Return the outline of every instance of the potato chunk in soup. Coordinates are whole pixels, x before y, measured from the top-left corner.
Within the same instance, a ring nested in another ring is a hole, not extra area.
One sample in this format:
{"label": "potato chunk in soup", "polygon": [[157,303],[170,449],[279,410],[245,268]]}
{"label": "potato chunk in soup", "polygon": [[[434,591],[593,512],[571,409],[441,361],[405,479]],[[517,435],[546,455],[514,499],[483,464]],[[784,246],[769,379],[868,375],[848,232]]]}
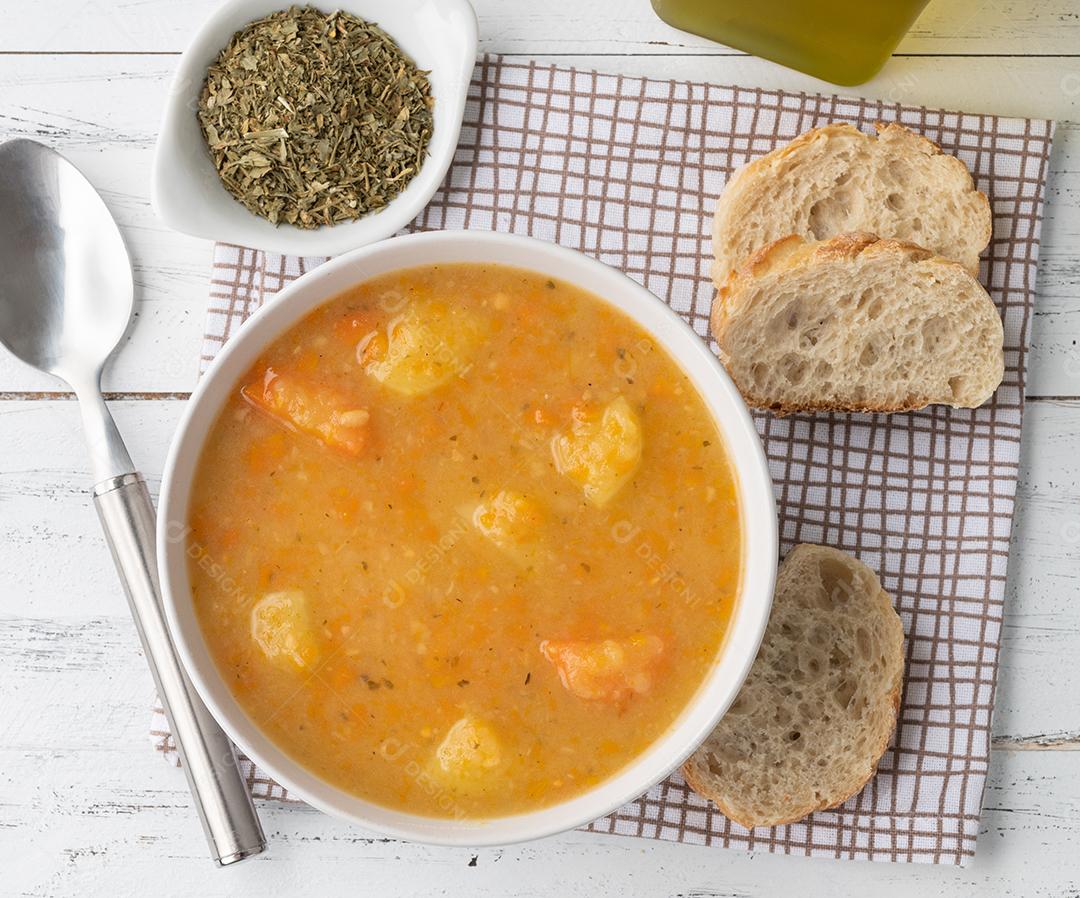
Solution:
{"label": "potato chunk in soup", "polygon": [[493,544],[509,556],[523,562],[528,562],[534,559],[544,521],[543,511],[537,501],[519,492],[511,490],[501,490],[477,505],[472,520],[477,530]]}
{"label": "potato chunk in soup", "polygon": [[410,300],[401,313],[391,318],[382,329],[371,332],[357,350],[365,371],[387,387],[408,396],[420,395],[436,389],[455,377],[462,377],[472,364],[477,350],[484,340],[486,328],[482,319],[461,306],[442,300]]}
{"label": "potato chunk in soup", "polygon": [[502,758],[502,748],[493,727],[483,721],[471,716],[464,716],[454,723],[436,750],[435,755],[438,776],[451,787],[457,790],[467,791],[488,779],[492,770],[500,765]]}
{"label": "potato chunk in soup", "polygon": [[640,462],[642,451],[642,432],[640,420],[625,398],[621,394],[600,411],[578,406],[572,412],[573,419],[569,430],[556,436],[551,446],[557,469],[580,486],[587,500],[601,508],[612,499],[636,470]]}
{"label": "potato chunk in soup", "polygon": [[268,594],[253,607],[251,615],[251,637],[269,661],[277,665],[300,670],[311,667],[318,657],[318,647],[307,620],[307,604],[303,593],[298,591],[285,591]]}

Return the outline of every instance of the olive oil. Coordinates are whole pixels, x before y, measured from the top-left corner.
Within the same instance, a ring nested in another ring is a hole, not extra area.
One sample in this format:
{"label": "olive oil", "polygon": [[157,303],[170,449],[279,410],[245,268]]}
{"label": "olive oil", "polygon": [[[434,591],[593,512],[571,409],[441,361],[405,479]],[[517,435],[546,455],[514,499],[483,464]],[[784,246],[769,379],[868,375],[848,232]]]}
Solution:
{"label": "olive oil", "polygon": [[676,28],[700,35],[840,85],[862,84],[878,72],[929,0],[652,0],[653,8],[660,17]]}

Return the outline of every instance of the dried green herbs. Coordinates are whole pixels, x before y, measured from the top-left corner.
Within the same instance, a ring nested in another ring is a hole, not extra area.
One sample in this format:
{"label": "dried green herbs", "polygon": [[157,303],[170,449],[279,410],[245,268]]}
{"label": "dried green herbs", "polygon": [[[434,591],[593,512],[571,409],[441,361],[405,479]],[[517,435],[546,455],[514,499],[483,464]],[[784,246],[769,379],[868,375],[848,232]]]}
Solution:
{"label": "dried green herbs", "polygon": [[198,118],[219,175],[228,191],[251,211],[272,221],[312,228],[355,219],[384,207],[409,184],[422,165],[433,128],[433,100],[428,79],[386,33],[371,23],[340,11],[327,15],[311,7],[293,7],[254,22],[236,34],[209,69],[198,107]]}

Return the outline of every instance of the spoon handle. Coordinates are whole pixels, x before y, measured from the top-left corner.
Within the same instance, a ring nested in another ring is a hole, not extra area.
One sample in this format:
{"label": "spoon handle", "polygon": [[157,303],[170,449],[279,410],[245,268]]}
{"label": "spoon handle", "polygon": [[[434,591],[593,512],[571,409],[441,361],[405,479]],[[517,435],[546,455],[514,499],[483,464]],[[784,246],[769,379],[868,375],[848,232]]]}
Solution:
{"label": "spoon handle", "polygon": [[94,502],[129,602],[130,608],[186,773],[195,804],[216,862],[224,866],[262,852],[267,845],[247,787],[239,772],[233,746],[200,699],[183,670],[167,628],[160,595],[155,548],[155,513],[142,475],[130,472],[99,483],[94,490]]}

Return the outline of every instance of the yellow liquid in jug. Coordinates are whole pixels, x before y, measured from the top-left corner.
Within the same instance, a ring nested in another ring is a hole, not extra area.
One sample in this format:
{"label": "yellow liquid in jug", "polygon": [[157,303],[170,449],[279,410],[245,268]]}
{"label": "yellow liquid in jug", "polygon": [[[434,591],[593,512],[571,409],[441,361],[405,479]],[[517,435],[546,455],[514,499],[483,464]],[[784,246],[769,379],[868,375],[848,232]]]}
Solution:
{"label": "yellow liquid in jug", "polygon": [[676,28],[704,36],[730,46],[841,85],[861,84],[877,73],[929,0],[652,0],[653,8],[660,17]]}

